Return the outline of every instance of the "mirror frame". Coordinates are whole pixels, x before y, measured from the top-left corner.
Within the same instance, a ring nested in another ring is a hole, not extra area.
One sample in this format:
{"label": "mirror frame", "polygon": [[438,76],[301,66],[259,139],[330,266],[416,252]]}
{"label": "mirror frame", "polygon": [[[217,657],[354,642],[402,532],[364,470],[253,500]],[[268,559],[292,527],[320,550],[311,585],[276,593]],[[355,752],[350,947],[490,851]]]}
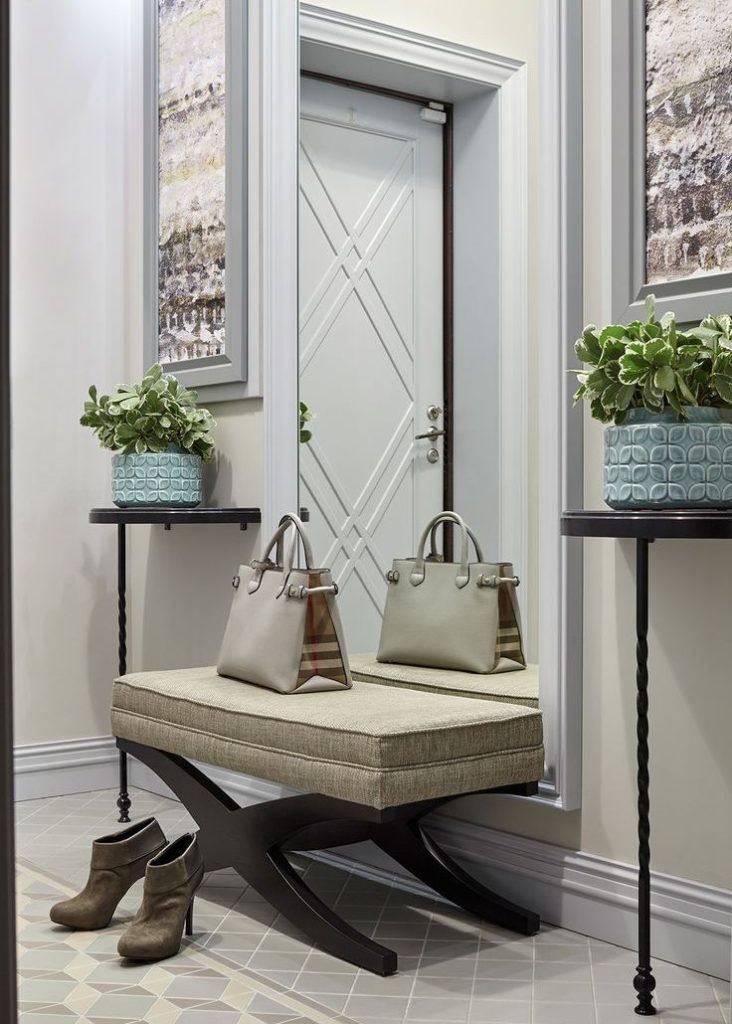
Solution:
{"label": "mirror frame", "polygon": [[[539,356],[539,508],[539,622],[540,702],[545,718],[546,773],[538,800],[566,810],[578,809],[582,800],[582,555],[579,544],[571,547],[560,537],[559,518],[564,507],[583,507],[582,413],[572,407],[569,368],[575,361],[572,344],[582,328],[582,0],[541,0],[539,73],[541,178],[538,184],[540,213],[537,246],[545,255],[537,300],[543,328]],[[270,101],[266,149],[279,176],[268,184],[280,201],[270,208],[270,232],[276,235],[286,266],[278,258],[278,301],[271,313],[279,329],[266,333],[263,386],[265,398],[264,452],[265,458],[264,532],[273,531],[280,514],[298,503],[298,449],[295,416],[297,401],[297,271],[297,159],[298,121],[297,96],[300,39],[485,85],[501,90],[501,103],[525,117],[525,66],[514,60],[311,5],[301,3],[299,31],[296,0],[287,0],[277,5],[277,40],[278,64],[264,74]],[[523,296],[508,273],[528,258],[528,242],[502,247],[501,268],[504,285],[501,302],[514,318],[502,317],[504,337],[516,338],[516,305],[505,306],[508,296],[517,294],[519,323],[528,323],[525,263],[522,272]],[[517,152],[500,154],[506,183],[506,159],[525,168],[526,136],[512,140]]]}
{"label": "mirror frame", "polygon": [[0,902],[3,908],[0,923],[0,961],[6,982],[0,986],[0,1019],[10,1022],[16,1020],[15,858],[14,845],[12,639],[11,616],[11,513],[10,358],[10,0],[0,0],[0,709],[0,860]]}

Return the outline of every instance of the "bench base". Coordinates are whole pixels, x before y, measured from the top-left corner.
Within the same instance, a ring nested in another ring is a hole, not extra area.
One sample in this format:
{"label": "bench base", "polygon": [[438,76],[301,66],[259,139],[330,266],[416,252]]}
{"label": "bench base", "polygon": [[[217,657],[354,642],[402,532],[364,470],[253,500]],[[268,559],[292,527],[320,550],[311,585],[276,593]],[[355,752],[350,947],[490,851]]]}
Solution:
{"label": "bench base", "polygon": [[[452,796],[379,810],[368,806],[316,794],[298,795],[241,807],[191,763],[180,756],[120,738],[116,745],[150,767],[175,793],[199,826],[198,838],[206,872],[233,867],[257,892],[322,950],[384,977],[397,971],[397,954],[361,934],[327,906],[306,884],[287,859],[286,852],[318,850],[370,840],[439,895],[468,912],[494,924],[528,936],[538,932],[539,916],[506,900],[472,878],[421,829],[420,819],[456,797]],[[485,792],[532,796],[539,790],[537,781],[501,787]]]}

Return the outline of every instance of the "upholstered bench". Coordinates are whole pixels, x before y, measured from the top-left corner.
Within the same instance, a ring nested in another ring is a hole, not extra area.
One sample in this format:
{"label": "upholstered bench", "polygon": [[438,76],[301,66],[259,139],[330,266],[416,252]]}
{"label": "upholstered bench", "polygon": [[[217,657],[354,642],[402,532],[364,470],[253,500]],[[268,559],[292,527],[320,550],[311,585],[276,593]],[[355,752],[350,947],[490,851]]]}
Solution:
{"label": "upholstered bench", "polygon": [[[111,725],[119,747],[146,763],[169,785],[197,821],[206,870],[233,866],[256,890],[325,950],[380,974],[394,973],[397,955],[355,931],[310,891],[286,858],[287,851],[322,849],[370,839],[448,900],[494,922],[529,935],[538,929],[538,916],[505,901],[473,880],[421,831],[420,819],[444,802],[468,793],[487,792],[532,795],[544,771],[541,716],[536,708],[451,694],[357,680],[349,691],[284,695],[217,675],[214,667],[128,674],[114,683]],[[268,779],[307,792],[241,808],[186,758]]]}
{"label": "upholstered bench", "polygon": [[349,662],[354,680],[401,687],[415,690],[501,702],[539,708],[539,674],[538,665],[530,665],[521,670],[479,674],[467,672],[379,662],[373,654],[350,655]]}

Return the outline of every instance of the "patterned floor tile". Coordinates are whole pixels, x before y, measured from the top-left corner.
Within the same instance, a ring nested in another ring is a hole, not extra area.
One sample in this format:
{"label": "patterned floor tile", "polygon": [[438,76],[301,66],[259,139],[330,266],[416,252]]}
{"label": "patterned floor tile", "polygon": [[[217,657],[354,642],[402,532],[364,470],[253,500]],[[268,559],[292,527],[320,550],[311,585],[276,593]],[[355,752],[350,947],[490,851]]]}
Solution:
{"label": "patterned floor tile", "polygon": [[[49,923],[48,906],[78,889],[86,880],[91,840],[117,829],[114,792],[101,791],[17,804],[19,963],[22,999],[20,1024],[323,1024],[535,1024],[622,1024],[634,1020],[632,984],[635,953],[549,925],[533,938],[522,938],[481,922],[433,897],[405,891],[394,880],[384,882],[345,871],[332,862],[294,856],[294,866],[326,903],[336,908],[353,926],[399,952],[400,972],[391,978],[379,978],[309,946],[306,940],[230,869],[207,876],[196,902],[194,938],[183,943],[179,956],[152,966],[122,962],[115,951],[120,934],[138,906],[143,883],[136,883],[122,902],[108,931],[74,934]],[[672,965],[657,963],[659,1023],[727,1024],[723,1010],[729,1003],[729,984]],[[196,826],[177,802],[136,790],[132,795],[134,817],[155,815],[168,838]]]}

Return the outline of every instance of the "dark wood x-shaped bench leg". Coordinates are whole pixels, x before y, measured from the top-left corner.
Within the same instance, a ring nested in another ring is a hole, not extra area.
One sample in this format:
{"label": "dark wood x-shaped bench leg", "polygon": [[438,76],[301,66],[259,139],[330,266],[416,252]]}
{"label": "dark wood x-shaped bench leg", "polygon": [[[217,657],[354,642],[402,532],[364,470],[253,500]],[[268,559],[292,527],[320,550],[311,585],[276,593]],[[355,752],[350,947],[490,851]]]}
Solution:
{"label": "dark wood x-shaped bench leg", "polygon": [[[117,740],[118,747],[148,765],[170,787],[199,825],[199,843],[207,872],[232,866],[260,895],[324,951],[382,976],[397,971],[397,954],[358,932],[325,904],[304,882],[287,859],[286,852],[319,850],[370,839],[395,860],[444,898],[488,921],[529,936],[539,930],[539,916],[509,902],[474,880],[424,833],[419,820],[452,797],[379,810],[368,806],[315,794],[298,795],[241,807],[185,758],[126,740]],[[528,783],[489,791],[527,796],[537,791],[537,783]]]}

